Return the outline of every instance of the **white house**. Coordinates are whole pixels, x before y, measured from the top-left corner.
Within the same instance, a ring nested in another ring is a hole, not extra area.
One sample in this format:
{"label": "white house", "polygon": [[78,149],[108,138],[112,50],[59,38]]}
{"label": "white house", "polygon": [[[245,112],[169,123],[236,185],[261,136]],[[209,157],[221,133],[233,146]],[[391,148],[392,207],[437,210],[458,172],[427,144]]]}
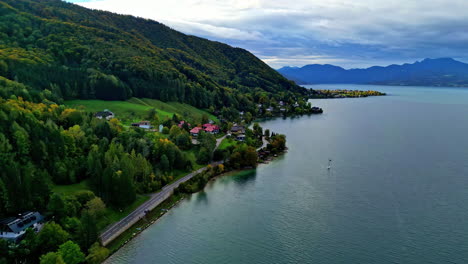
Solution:
{"label": "white house", "polygon": [[0,220],[0,239],[3,239],[15,242],[18,242],[26,232],[26,229],[31,228],[38,233],[42,227],[42,222],[44,218],[40,213],[36,212],[27,212],[21,215],[16,218],[13,217]]}
{"label": "white house", "polygon": [[99,112],[95,114],[95,117],[99,119],[106,118],[104,119],[109,120],[115,117],[114,113],[108,110],[108,109],[104,109],[106,110]]}

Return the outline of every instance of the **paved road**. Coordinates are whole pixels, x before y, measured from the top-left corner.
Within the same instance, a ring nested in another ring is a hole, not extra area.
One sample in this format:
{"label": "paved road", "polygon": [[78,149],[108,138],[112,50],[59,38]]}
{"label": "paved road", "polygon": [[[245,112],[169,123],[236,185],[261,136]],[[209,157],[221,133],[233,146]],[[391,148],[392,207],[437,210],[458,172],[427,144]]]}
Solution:
{"label": "paved road", "polygon": [[216,145],[214,149],[215,151],[217,149],[222,142],[227,136],[226,135],[220,138],[216,139]]}
{"label": "paved road", "polygon": [[[151,198],[147,201],[138,207],[138,208],[118,222],[108,227],[100,236],[101,241],[104,246],[108,245],[111,241],[117,237],[122,233],[129,228],[139,220],[144,217],[146,211],[150,211],[160,204],[170,196],[171,196],[175,188],[177,188],[180,184],[189,180],[196,175],[206,170],[208,167],[204,167],[193,172],[183,177],[171,184],[167,185],[159,192],[151,194]],[[215,150],[217,149],[225,137],[217,139]],[[224,162],[215,162],[210,165],[214,167]]]}
{"label": "paved road", "polygon": [[263,144],[259,149],[258,147],[257,152],[266,147],[267,147],[268,143],[269,143],[264,136],[263,138],[262,136],[262,140]]}

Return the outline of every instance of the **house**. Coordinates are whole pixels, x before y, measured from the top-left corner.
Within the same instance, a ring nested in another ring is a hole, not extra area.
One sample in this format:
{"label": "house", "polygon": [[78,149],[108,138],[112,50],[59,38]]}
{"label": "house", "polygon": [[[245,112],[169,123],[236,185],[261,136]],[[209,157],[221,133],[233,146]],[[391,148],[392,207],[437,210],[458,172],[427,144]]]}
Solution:
{"label": "house", "polygon": [[286,109],[282,107],[283,108],[280,108],[281,113],[282,112],[285,112],[286,110]]}
{"label": "house", "polygon": [[101,119],[106,118],[104,119],[109,120],[115,117],[114,113],[110,111],[107,109],[103,110],[105,111],[97,112],[95,115],[96,118]]}
{"label": "house", "polygon": [[180,121],[178,125],[179,128],[183,128],[184,124],[186,124],[190,129],[191,124],[190,126],[190,123],[184,121]]}
{"label": "house", "polygon": [[151,123],[150,121],[141,121],[137,123],[132,123],[131,126],[135,127],[139,127],[145,129],[150,129],[152,128]]}
{"label": "house", "polygon": [[271,107],[269,107],[265,110],[268,112],[272,112],[274,109]]}
{"label": "house", "polygon": [[203,124],[202,127],[203,130],[208,133],[215,134],[219,133],[220,129],[219,126],[209,123],[205,123],[207,124]]}
{"label": "house", "polygon": [[283,101],[279,101],[279,104],[280,106],[284,106],[285,105]]}
{"label": "house", "polygon": [[296,101],[293,106],[297,108],[298,106],[299,108],[299,105]]}
{"label": "house", "polygon": [[241,141],[245,141],[246,136],[244,135],[246,134],[240,134],[236,136],[236,140]]}
{"label": "house", "polygon": [[193,136],[197,137],[199,134],[201,130],[204,130],[200,127],[194,127],[194,128],[190,130],[190,134]]}
{"label": "house", "polygon": [[244,126],[240,125],[235,124],[237,125],[232,126],[231,130],[230,130],[232,134],[243,134],[245,133],[245,129]]}
{"label": "house", "polygon": [[0,220],[0,239],[3,239],[15,242],[19,241],[25,233],[27,228],[33,228],[34,231],[38,232],[42,227],[42,222],[44,218],[40,213],[36,212],[27,212],[16,217],[18,218],[13,217]]}
{"label": "house", "polygon": [[213,134],[218,134],[220,130],[219,126],[215,125],[213,125],[206,127],[204,130],[205,132]]}

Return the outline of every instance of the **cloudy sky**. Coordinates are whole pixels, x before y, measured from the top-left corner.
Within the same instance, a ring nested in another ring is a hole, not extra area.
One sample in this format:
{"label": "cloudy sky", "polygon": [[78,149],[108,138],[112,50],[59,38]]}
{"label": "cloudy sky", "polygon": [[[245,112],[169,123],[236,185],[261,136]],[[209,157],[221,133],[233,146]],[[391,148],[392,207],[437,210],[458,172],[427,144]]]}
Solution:
{"label": "cloudy sky", "polygon": [[339,65],[348,68],[364,67],[397,63],[413,62],[425,58],[451,57],[468,62],[468,0],[462,0],[67,0],[86,7],[133,15],[156,20],[185,33],[223,42],[249,50],[274,68],[285,66],[301,66],[314,63]]}

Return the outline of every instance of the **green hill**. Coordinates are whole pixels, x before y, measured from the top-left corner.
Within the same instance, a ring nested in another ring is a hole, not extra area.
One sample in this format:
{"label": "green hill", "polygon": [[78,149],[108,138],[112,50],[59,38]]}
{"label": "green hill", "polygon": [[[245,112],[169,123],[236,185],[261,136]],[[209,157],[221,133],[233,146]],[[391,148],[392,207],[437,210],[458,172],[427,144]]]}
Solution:
{"label": "green hill", "polygon": [[[26,85],[34,90],[50,90],[57,98],[77,99],[125,100],[132,97],[147,98],[185,103],[200,108],[213,108],[231,107],[241,110],[254,112],[255,106],[261,96],[276,96],[280,100],[306,94],[307,90],[289,81],[246,50],[231,47],[225,44],[183,34],[155,21],[101,11],[92,10],[58,0],[5,0],[0,2],[0,75]],[[34,95],[35,91],[28,91]]]}

